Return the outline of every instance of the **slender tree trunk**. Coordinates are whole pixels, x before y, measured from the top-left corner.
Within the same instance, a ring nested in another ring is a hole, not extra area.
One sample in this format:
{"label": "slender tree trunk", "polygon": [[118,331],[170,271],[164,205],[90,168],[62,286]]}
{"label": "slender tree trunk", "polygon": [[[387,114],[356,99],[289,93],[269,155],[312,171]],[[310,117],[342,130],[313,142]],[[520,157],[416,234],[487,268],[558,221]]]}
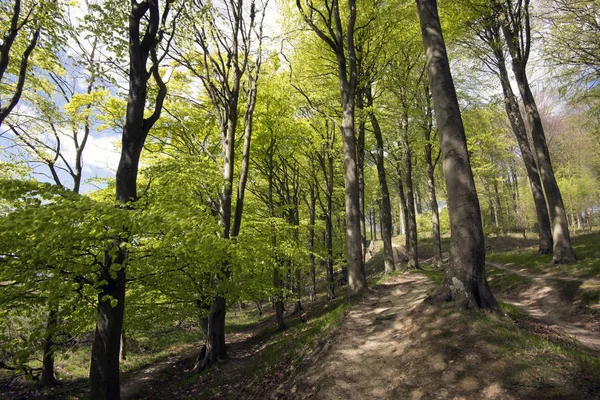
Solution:
{"label": "slender tree trunk", "polygon": [[310,183],[310,192],[309,215],[309,255],[310,273],[311,281],[309,294],[311,302],[316,300],[316,277],[315,256],[314,252],[315,232],[314,228],[315,224],[316,204],[315,185]]}
{"label": "slender tree trunk", "polygon": [[[568,223],[562,197],[553,171],[542,122],[527,78],[526,67],[529,55],[530,37],[529,12],[528,7],[530,2],[526,2],[524,6],[519,6],[517,10],[511,9],[510,5],[504,8],[505,20],[502,29],[512,60],[513,72],[525,109],[528,124],[530,129],[538,167],[548,206],[552,228],[553,240],[553,263],[571,263],[576,261],[571,244]],[[519,21],[518,27],[511,25],[512,21]]]}
{"label": "slender tree trunk", "polygon": [[[432,157],[431,130],[432,132],[432,118],[433,116],[429,104],[427,110],[428,123],[424,133],[426,143],[425,144],[425,156],[427,167],[428,188],[430,200],[430,206],[432,213],[432,227],[433,249],[433,265],[434,269],[439,269],[442,265],[441,238],[440,231],[439,214],[438,205],[435,187],[435,168]],[[429,90],[428,88],[426,94],[429,100]]]}
{"label": "slender tree trunk", "polygon": [[451,255],[444,282],[433,297],[442,300],[454,300],[458,307],[467,309],[482,308],[497,309],[497,303],[488,286],[485,274],[485,249],[479,204],[473,178],[459,106],[454,87],[438,14],[436,0],[416,0],[427,63],[427,67],[440,139],[440,146],[442,153],[444,174],[448,191],[448,203],[452,238]]}
{"label": "slender tree trunk", "polygon": [[[395,269],[392,242],[392,225],[391,204],[387,182],[384,160],[384,148],[382,132],[376,116],[373,111],[369,111],[369,117],[374,133],[377,145],[377,160],[376,160],[381,197],[381,210],[382,238],[384,245],[384,268],[386,273],[392,273]],[[373,106],[372,92],[369,90],[367,103],[369,107]]]}
{"label": "slender tree trunk", "polygon": [[[357,142],[357,170],[359,194],[360,219],[362,248],[363,256],[363,264],[365,261],[367,244],[366,237],[365,210],[364,198],[365,198],[364,188],[365,184],[364,179],[364,157],[365,135],[365,122],[363,117],[359,123]],[[364,89],[359,89],[356,98],[356,105],[359,110],[363,110],[364,108],[362,93]]]}
{"label": "slender tree trunk", "polygon": [[54,339],[56,331],[58,327],[58,321],[57,317],[58,311],[57,306],[51,305],[48,316],[47,325],[45,333],[44,342],[42,367],[41,384],[44,386],[56,385],[57,381],[54,370],[55,352],[55,346]]}
{"label": "slender tree trunk", "polygon": [[[518,143],[527,175],[529,179],[530,187],[536,211],[538,226],[539,245],[538,254],[548,254],[552,252],[553,245],[553,241],[548,211],[542,185],[534,155],[530,147],[525,125],[520,112],[518,103],[511,86],[505,61],[503,51],[499,50],[493,47],[498,67],[498,72],[504,96],[505,108],[514,134]],[[500,34],[496,33],[496,37]]]}
{"label": "slender tree trunk", "polygon": [[406,185],[407,218],[408,224],[407,228],[408,243],[407,252],[409,268],[419,268],[418,253],[417,230],[414,193],[413,189],[412,172],[412,157],[408,134],[408,115],[403,115],[402,128],[402,138],[403,156],[405,163],[405,177],[404,181]]}
{"label": "slender tree trunk", "polygon": [[409,223],[408,220],[408,209],[407,200],[405,195],[402,172],[398,165],[396,170],[397,174],[397,180],[399,192],[401,211],[401,223],[403,232],[405,236],[405,248],[408,252],[410,236],[410,232],[408,228]]}
{"label": "slender tree trunk", "polygon": [[332,218],[333,206],[332,201],[333,191],[327,197],[326,227],[326,236],[327,258],[326,262],[327,284],[327,297],[329,301],[335,299],[335,286],[333,270],[333,227]]}

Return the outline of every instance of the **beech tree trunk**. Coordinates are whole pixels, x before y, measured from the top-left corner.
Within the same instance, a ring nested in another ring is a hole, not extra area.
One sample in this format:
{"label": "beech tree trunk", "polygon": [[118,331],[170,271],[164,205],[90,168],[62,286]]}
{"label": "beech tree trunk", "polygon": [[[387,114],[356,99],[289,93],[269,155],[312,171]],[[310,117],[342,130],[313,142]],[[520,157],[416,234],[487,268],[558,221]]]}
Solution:
{"label": "beech tree trunk", "polygon": [[448,204],[450,219],[452,244],[449,263],[444,281],[432,298],[444,301],[453,300],[458,307],[466,309],[485,308],[497,310],[497,303],[487,284],[485,273],[485,248],[480,209],[471,168],[462,121],[439,19],[436,0],[416,0],[417,4],[433,102],[440,139],[440,146],[442,153],[444,174],[448,191]]}
{"label": "beech tree trunk", "polygon": [[409,223],[408,220],[408,207],[404,189],[403,178],[401,169],[398,164],[396,169],[397,175],[397,181],[399,193],[400,200],[401,216],[401,222],[402,230],[405,236],[405,248],[408,252],[410,237],[410,232],[408,228]]}
{"label": "beech tree trunk", "polygon": [[[326,11],[327,17],[321,11],[316,9],[311,1],[296,0],[296,4],[305,21],[321,40],[329,46],[336,56],[338,71],[338,81],[340,89],[342,109],[342,122],[341,129],[343,140],[345,191],[346,226],[346,246],[348,281],[348,294],[352,296],[361,293],[367,286],[364,268],[364,264],[360,218],[360,196],[357,166],[357,150],[354,124],[355,120],[355,97],[357,85],[357,62],[354,35],[356,19],[356,0],[348,0],[347,22],[344,28],[340,13],[338,0],[333,0]],[[317,25],[312,18],[318,14],[331,24],[324,29]],[[305,11],[304,7],[309,7],[309,12]]]}
{"label": "beech tree trunk", "polygon": [[54,364],[55,358],[55,347],[54,338],[58,323],[57,315],[59,310],[55,306],[51,306],[49,311],[46,330],[45,332],[43,352],[41,383],[43,386],[47,386],[56,384],[57,380],[55,376]]}
{"label": "beech tree trunk", "polygon": [[553,240],[547,205],[536,161],[528,140],[526,127],[522,117],[517,99],[512,89],[506,65],[504,47],[500,43],[500,27],[496,17],[494,21],[490,21],[489,25],[479,35],[490,48],[494,55],[498,75],[503,92],[505,108],[512,130],[518,143],[529,182],[536,211],[539,243],[538,254],[548,254],[552,252]]}
{"label": "beech tree trunk", "polygon": [[527,120],[531,133],[536,159],[547,200],[552,228],[553,240],[553,263],[571,263],[576,261],[571,245],[568,222],[561,194],[553,171],[542,122],[527,78],[526,67],[529,56],[531,37],[529,19],[529,0],[525,0],[524,5],[520,2],[515,5],[511,3],[505,4],[502,10],[504,14],[504,22],[502,29],[512,60],[513,71],[525,109]]}
{"label": "beech tree trunk", "polygon": [[428,119],[426,128],[424,132],[425,144],[425,156],[427,167],[428,188],[430,200],[430,206],[432,213],[432,227],[433,249],[433,265],[434,269],[439,269],[442,265],[441,238],[440,231],[439,214],[438,205],[435,187],[435,167],[432,156],[432,149],[431,138],[433,117],[430,102],[430,92],[427,86],[425,93],[427,100],[426,114]]}
{"label": "beech tree trunk", "polygon": [[[160,40],[159,29],[161,22],[158,0],[149,0],[139,3],[132,1],[129,22],[129,52],[130,58],[129,81],[129,92],[122,138],[122,151],[116,175],[116,201],[123,205],[137,199],[137,175],[140,156],[148,133],[160,116],[167,89],[159,73],[159,59],[156,52]],[[92,348],[90,371],[91,398],[95,400],[120,400],[119,358],[124,309],[127,253],[119,247],[121,242],[129,240],[126,226],[124,232],[108,246],[100,272],[99,281],[104,283],[98,287],[98,316]],[[158,88],[152,114],[144,119],[145,106],[147,99],[147,88],[150,78],[153,78]],[[162,17],[164,22],[169,12],[170,2],[166,2]],[[152,63],[149,73],[147,66],[149,58]],[[117,248],[116,255],[112,256],[113,248]],[[139,37],[143,29],[143,37]]]}
{"label": "beech tree trunk", "polygon": [[309,219],[309,253],[310,275],[311,280],[310,285],[310,292],[309,290],[310,301],[316,301],[316,271],[314,250],[315,238],[315,232],[314,228],[315,224],[316,204],[315,185],[311,183],[310,186]]}
{"label": "beech tree trunk", "polygon": [[402,144],[404,163],[405,161],[404,181],[406,185],[407,223],[407,238],[408,236],[407,246],[408,266],[415,269],[419,269],[418,252],[417,229],[416,218],[415,201],[412,177],[412,155],[408,135],[408,115],[404,114],[402,122]]}
{"label": "beech tree trunk", "polygon": [[[384,163],[384,148],[382,132],[375,114],[371,111],[369,114],[377,145],[377,161],[376,159],[381,199],[381,220],[382,230],[381,234],[384,245],[384,268],[386,273],[392,273],[395,269],[392,241],[392,225],[391,204]],[[369,91],[368,104],[372,108],[372,95]]]}

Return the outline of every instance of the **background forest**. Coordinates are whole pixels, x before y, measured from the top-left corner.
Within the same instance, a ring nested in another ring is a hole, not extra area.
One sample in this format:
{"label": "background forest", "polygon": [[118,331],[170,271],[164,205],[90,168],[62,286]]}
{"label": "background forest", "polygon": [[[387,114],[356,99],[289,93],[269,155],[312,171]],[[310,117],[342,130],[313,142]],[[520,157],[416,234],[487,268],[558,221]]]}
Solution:
{"label": "background forest", "polygon": [[596,0],[426,0],[339,0],[280,2],[265,0],[130,0],[13,0],[0,3],[0,387],[9,393],[13,386],[27,390],[80,379],[93,399],[120,399],[121,373],[185,350],[194,350],[193,374],[205,373],[227,357],[226,336],[265,313],[279,333],[306,320],[307,312],[328,305],[341,314],[380,278],[375,271],[394,276],[405,270],[422,270],[439,284],[431,298],[453,300],[458,309],[504,310],[486,284],[485,252],[498,262],[513,261],[495,253],[497,245],[508,251],[512,243],[527,243],[530,255],[522,264],[542,263],[551,269],[596,271],[597,259],[571,243],[577,236],[596,244],[600,213],[600,3]]}

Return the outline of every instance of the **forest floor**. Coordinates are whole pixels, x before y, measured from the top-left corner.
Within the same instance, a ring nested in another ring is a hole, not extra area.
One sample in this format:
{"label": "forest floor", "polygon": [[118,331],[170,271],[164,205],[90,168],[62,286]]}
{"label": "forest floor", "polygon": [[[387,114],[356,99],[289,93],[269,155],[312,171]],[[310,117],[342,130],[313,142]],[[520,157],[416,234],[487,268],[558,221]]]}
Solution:
{"label": "forest floor", "polygon": [[[271,310],[258,323],[245,323],[234,327],[227,335],[229,358],[200,374],[192,372],[199,345],[182,346],[180,352],[125,374],[122,380],[123,399],[335,399],[535,399],[600,399],[600,280],[596,278],[600,263],[600,250],[596,250],[598,234],[583,236],[574,240],[580,262],[574,266],[552,266],[549,256],[536,256],[534,241],[501,238],[488,240],[488,281],[502,308],[502,313],[459,312],[450,305],[433,305],[423,301],[441,279],[441,273],[428,270],[427,261],[422,271],[404,271],[385,278],[381,270],[381,254],[377,254],[367,263],[371,288],[360,300],[349,303],[343,298],[344,288],[338,288],[340,298],[327,302],[322,294],[317,302],[304,302],[303,322],[296,316],[287,316],[288,330],[278,333]],[[86,398],[85,392],[74,388],[69,395],[54,398]],[[43,397],[30,393],[15,398],[52,398],[47,391]]]}

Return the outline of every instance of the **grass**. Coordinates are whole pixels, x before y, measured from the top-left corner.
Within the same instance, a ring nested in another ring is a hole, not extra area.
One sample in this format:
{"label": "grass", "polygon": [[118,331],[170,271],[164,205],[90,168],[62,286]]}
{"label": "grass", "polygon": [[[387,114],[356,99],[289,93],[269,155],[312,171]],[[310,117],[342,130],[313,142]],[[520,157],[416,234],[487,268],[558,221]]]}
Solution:
{"label": "grass", "polygon": [[[560,265],[556,265],[552,264],[552,255],[538,255],[536,245],[531,246],[531,241],[519,241],[514,239],[509,241],[515,250],[507,250],[502,247],[496,247],[492,245],[491,251],[488,251],[487,260],[509,264],[510,263],[525,266],[529,272],[538,274],[549,273],[567,275],[582,278],[596,277],[600,275],[600,249],[598,242],[600,235],[596,232],[587,234],[574,236],[571,237],[573,249],[578,260],[576,264]],[[524,245],[530,245],[525,248]]]}
{"label": "grass", "polygon": [[497,291],[505,293],[516,293],[520,292],[529,286],[531,279],[515,273],[491,267],[486,268],[486,274],[488,281],[488,283],[493,291]]}

